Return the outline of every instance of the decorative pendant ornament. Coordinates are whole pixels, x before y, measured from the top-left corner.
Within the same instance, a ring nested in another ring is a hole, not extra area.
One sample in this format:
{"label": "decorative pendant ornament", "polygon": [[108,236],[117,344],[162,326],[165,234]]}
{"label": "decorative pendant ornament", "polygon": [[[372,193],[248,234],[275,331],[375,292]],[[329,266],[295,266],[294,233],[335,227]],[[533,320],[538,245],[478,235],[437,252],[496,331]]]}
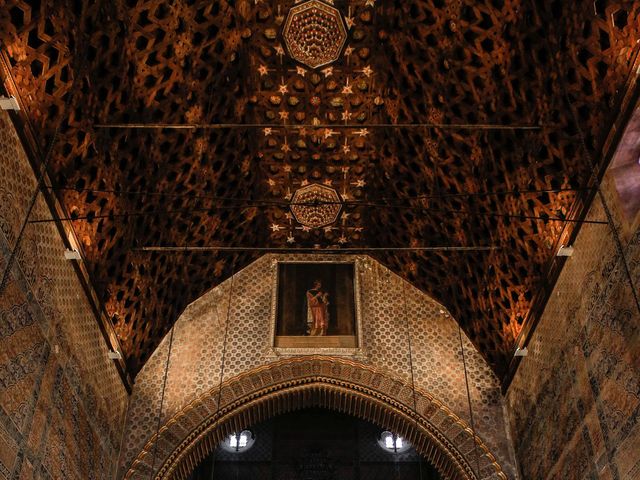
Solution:
{"label": "decorative pendant ornament", "polygon": [[283,29],[283,36],[288,52],[293,59],[313,69],[327,65],[335,61],[339,58],[347,39],[347,31],[342,15],[339,10],[319,0],[309,0],[292,7],[289,11]]}
{"label": "decorative pendant ornament", "polygon": [[324,185],[314,183],[303,187],[299,189],[295,192],[291,201],[290,209],[297,222],[306,227],[313,228],[319,228],[324,227],[336,222],[340,213],[342,206],[342,201],[339,195],[335,189]]}

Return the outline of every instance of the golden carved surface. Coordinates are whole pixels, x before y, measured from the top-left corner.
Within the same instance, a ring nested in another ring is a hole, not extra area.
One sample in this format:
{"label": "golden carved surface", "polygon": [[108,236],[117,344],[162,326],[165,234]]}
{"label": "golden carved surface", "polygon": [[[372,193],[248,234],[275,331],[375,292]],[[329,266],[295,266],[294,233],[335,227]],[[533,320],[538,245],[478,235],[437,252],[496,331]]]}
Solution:
{"label": "golden carved surface", "polygon": [[[225,382],[221,390],[214,388],[189,404],[164,424],[158,438],[151,438],[125,475],[125,480],[136,480],[144,478],[183,480],[191,473],[195,465],[213,451],[221,440],[231,432],[289,411],[313,407],[323,407],[354,415],[395,431],[407,438],[415,447],[446,478],[453,480],[494,479],[503,480],[507,478],[496,458],[478,436],[472,437],[470,427],[441,402],[422,390],[413,391],[410,385],[384,372],[357,362],[340,358],[323,356],[306,356],[282,360],[244,373]],[[476,460],[474,448],[477,448],[482,472],[479,478],[472,470]],[[155,444],[162,445],[160,458],[153,458]],[[149,466],[155,461],[156,469]]]}
{"label": "golden carved surface", "polygon": [[[199,398],[219,386],[221,372],[224,381],[287,358],[320,354],[352,360],[394,378],[403,384],[410,384],[413,370],[416,387],[446,405],[448,409],[465,422],[470,422],[457,324],[446,309],[367,256],[314,254],[310,255],[265,255],[191,304],[176,323],[161,418],[163,424]],[[273,299],[276,267],[278,262],[356,262],[360,301],[361,319],[358,349],[300,349],[283,351],[273,347],[275,316]],[[471,398],[477,432],[510,478],[515,472],[507,443],[499,381],[469,340],[463,335]],[[129,418],[122,451],[122,466],[126,471],[156,430],[162,398],[163,382],[168,350],[167,337],[138,375],[129,408]],[[227,334],[226,347],[223,339],[225,330]],[[353,382],[357,377],[343,377]],[[216,406],[208,404],[211,412]],[[409,335],[412,347],[409,352]]]}
{"label": "golden carved surface", "polygon": [[324,185],[316,184],[310,184],[299,189],[295,192],[291,201],[291,211],[295,218],[301,225],[313,228],[325,227],[336,221],[341,210],[341,199],[335,189]]}
{"label": "golden carved surface", "polygon": [[310,0],[294,6],[289,11],[283,30],[283,37],[288,50],[293,59],[311,68],[316,68],[330,64],[338,59],[347,38],[347,32],[341,14],[337,9],[318,0]]}
{"label": "golden carved surface", "polygon": [[[75,2],[7,0],[0,11],[0,39],[4,72],[23,104],[22,120],[33,127],[35,160],[48,150],[52,189],[70,216],[95,288],[117,332],[131,375],[139,371],[186,305],[255,259],[257,253],[189,252],[174,255],[141,253],[136,247],[148,245],[320,246],[404,247],[418,245],[498,245],[497,251],[464,253],[385,251],[377,254],[380,261],[447,306],[500,377],[506,372],[519,334],[539,316],[562,264],[555,256],[558,246],[573,234],[588,205],[595,177],[607,158],[611,127],[622,107],[640,36],[637,2],[617,0],[608,2],[432,1],[385,2],[370,0],[337,1],[349,38],[336,62],[312,70],[289,56],[282,32],[289,10],[306,4],[292,0]],[[330,183],[341,194],[348,217],[333,229],[303,229],[288,217],[291,195],[304,183]],[[97,124],[138,123],[257,125],[243,128],[100,129]],[[446,128],[452,125],[504,125],[504,130]],[[518,125],[542,126],[533,130],[511,130]],[[596,169],[584,159],[592,156]]]}

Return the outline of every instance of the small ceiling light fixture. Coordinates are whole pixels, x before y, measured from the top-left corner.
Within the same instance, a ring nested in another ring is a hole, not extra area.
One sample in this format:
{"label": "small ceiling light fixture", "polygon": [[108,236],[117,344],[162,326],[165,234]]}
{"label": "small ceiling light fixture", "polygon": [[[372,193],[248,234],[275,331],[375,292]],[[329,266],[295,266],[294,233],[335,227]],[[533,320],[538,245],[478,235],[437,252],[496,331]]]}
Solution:
{"label": "small ceiling light fixture", "polygon": [[525,346],[524,348],[517,347],[515,352],[514,355],[516,357],[526,357],[528,354],[528,350]]}
{"label": "small ceiling light fixture", "polygon": [[118,350],[108,351],[108,358],[112,360],[120,360],[122,359],[122,355]]}
{"label": "small ceiling light fixture", "polygon": [[0,109],[5,110],[10,110],[19,111],[20,109],[19,105],[16,98],[12,96],[10,97],[0,96]]}
{"label": "small ceiling light fixture", "polygon": [[81,260],[81,256],[78,250],[67,249],[64,253],[64,258],[67,260],[74,260],[79,261]]}
{"label": "small ceiling light fixture", "polygon": [[573,255],[574,249],[572,246],[566,246],[562,245],[559,249],[557,253],[557,256],[562,257],[570,257]]}
{"label": "small ceiling light fixture", "polygon": [[410,448],[410,444],[402,437],[395,434],[389,431],[383,431],[378,439],[378,443],[385,451],[396,454],[406,452]]}
{"label": "small ceiling light fixture", "polygon": [[246,451],[254,445],[255,441],[255,435],[249,430],[244,430],[239,433],[235,432],[226,437],[224,441],[220,445],[221,448],[226,451],[232,453],[238,453]]}

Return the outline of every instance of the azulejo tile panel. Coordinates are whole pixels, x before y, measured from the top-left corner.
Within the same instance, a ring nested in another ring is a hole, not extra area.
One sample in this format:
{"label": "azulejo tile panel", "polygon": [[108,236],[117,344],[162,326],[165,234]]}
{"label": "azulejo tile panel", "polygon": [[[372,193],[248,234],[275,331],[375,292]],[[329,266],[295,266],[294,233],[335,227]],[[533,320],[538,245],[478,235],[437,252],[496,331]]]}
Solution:
{"label": "azulejo tile panel", "polygon": [[[293,356],[281,353],[272,347],[272,302],[275,261],[335,261],[336,257],[325,255],[266,255],[188,306],[174,326],[171,354],[168,362],[167,381],[162,409],[162,422],[166,421],[203,393],[218,387],[221,375],[225,381],[251,370]],[[457,324],[443,307],[369,257],[341,257],[340,261],[351,260],[358,264],[361,316],[361,348],[350,358],[385,371],[394,377],[427,391],[450,408],[464,421],[469,422],[469,411]],[[515,472],[509,451],[499,382],[487,364],[463,333],[462,337],[466,357],[475,424],[479,434],[511,478]],[[165,338],[137,377],[128,416],[121,467],[124,472],[156,431],[171,332]],[[182,437],[187,435],[189,429],[183,429]],[[226,346],[223,340],[228,328]],[[211,414],[217,407],[210,405]],[[323,351],[308,351],[315,355]],[[396,392],[400,397],[408,392]]]}
{"label": "azulejo tile panel", "polygon": [[[523,360],[507,393],[507,401],[511,411],[516,453],[525,479],[601,478],[623,480],[640,478],[640,331],[640,318],[622,260],[610,228],[602,225],[584,225],[574,245],[574,255],[567,262],[529,345],[529,356]],[[636,286],[640,283],[640,232],[622,235],[624,253]],[[603,185],[606,201],[613,213],[619,233],[624,231],[615,194],[605,180]],[[601,199],[596,198],[588,218],[600,220],[606,219]]]}
{"label": "azulejo tile panel", "polygon": [[[54,224],[30,224],[26,229],[5,290],[0,293],[0,433],[0,478],[28,478],[111,479],[115,470],[128,396],[112,361],[108,359],[106,345],[71,264],[63,258],[64,245]],[[6,112],[0,112],[0,266],[3,267],[14,245],[36,183],[35,177],[16,133]],[[50,213],[43,197],[39,195],[32,214],[36,218],[50,218]]]}

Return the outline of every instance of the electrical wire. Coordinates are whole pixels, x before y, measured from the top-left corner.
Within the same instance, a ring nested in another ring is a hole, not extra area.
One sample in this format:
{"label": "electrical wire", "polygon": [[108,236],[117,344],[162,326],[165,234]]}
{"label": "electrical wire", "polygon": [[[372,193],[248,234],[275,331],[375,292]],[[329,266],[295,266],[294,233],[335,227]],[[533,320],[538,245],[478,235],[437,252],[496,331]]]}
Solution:
{"label": "electrical wire", "polygon": [[[626,278],[627,278],[636,307],[640,314],[640,296],[634,282],[618,229],[616,225],[608,203],[600,185],[598,171],[598,166],[594,160],[589,149],[586,144],[585,135],[581,125],[574,105],[570,97],[565,77],[561,74],[562,72],[557,58],[552,55],[553,60],[563,93],[564,99],[568,106],[577,130],[581,145],[588,165],[591,171],[591,177],[595,179],[596,192],[601,202],[607,221],[606,223],[610,228],[614,241],[616,251],[620,258]],[[635,45],[636,50],[634,59],[631,63],[631,69],[629,75],[629,79],[633,74],[633,67],[637,59],[640,55],[640,45]],[[544,36],[549,51],[553,51],[549,42],[548,37]],[[557,38],[559,46],[561,43],[561,39]]]}
{"label": "electrical wire", "polygon": [[[593,188],[552,188],[550,189],[526,189],[522,190],[518,189],[513,190],[489,192],[465,192],[453,193],[423,194],[415,196],[400,197],[381,197],[371,202],[405,201],[439,199],[440,198],[467,198],[474,197],[518,195],[560,193],[593,191]],[[253,198],[231,197],[208,195],[200,195],[191,193],[165,192],[160,192],[137,190],[103,189],[68,187],[53,187],[43,186],[43,188],[48,188],[54,191],[71,191],[79,193],[106,194],[112,194],[118,196],[155,196],[177,198],[185,198],[199,200],[231,201],[242,202],[250,202],[259,201]],[[271,202],[277,204],[284,204],[288,205],[291,203],[278,200],[262,200],[265,202]],[[357,201],[345,203],[357,205]],[[345,202],[334,202],[344,204]]]}
{"label": "electrical wire", "polygon": [[460,344],[460,348],[463,364],[464,374],[466,389],[469,411],[474,447],[474,451],[476,459],[477,478],[480,479],[480,461],[477,446],[477,439],[475,423],[470,392],[469,382],[463,340],[461,327],[458,321],[458,331]]}
{"label": "electrical wire", "polygon": [[275,129],[353,129],[359,130],[380,128],[385,129],[435,128],[442,129],[469,130],[539,130],[543,128],[553,128],[555,125],[517,125],[495,124],[439,123],[407,123],[353,124],[336,124],[300,125],[248,123],[186,123],[182,124],[170,123],[114,123],[110,124],[93,124],[94,129],[140,129],[144,130],[163,129],[192,130],[233,129],[262,129],[266,128]]}
{"label": "electrical wire", "polygon": [[176,324],[174,324],[171,329],[169,340],[169,343],[166,361],[163,381],[161,393],[161,397],[157,423],[156,428],[155,439],[151,467],[149,477],[150,480],[152,479],[155,472],[155,464],[157,457],[157,452],[159,440],[159,432],[161,427],[162,415],[162,411],[163,409],[170,361]]}
{"label": "electrical wire", "polygon": [[[227,304],[227,308],[225,322],[225,326],[223,338],[222,355],[221,361],[220,376],[216,406],[216,410],[214,417],[218,415],[220,411],[221,393],[222,393],[223,381],[225,366],[226,352],[228,340],[229,321],[230,317],[232,298],[233,293],[235,272],[232,271],[230,279],[229,292]],[[215,459],[215,449],[213,455],[211,478],[214,479]]]}
{"label": "electrical wire", "polygon": [[29,220],[28,223],[36,224],[63,221],[90,221],[104,219],[162,216],[195,213],[206,213],[223,210],[242,210],[250,208],[290,208],[290,206],[305,206],[316,207],[326,205],[342,205],[348,207],[369,207],[379,209],[395,209],[423,213],[435,212],[447,215],[474,215],[491,218],[503,218],[523,220],[538,220],[551,223],[555,221],[580,224],[598,224],[607,225],[605,221],[581,219],[572,219],[559,217],[504,213],[469,210],[438,209],[431,207],[398,205],[336,202],[311,202],[289,203],[279,202],[277,203],[258,203],[242,205],[218,205],[206,207],[194,207],[189,209],[145,211],[137,212],[79,215],[62,218],[40,219]]}
{"label": "electrical wire", "polygon": [[[406,294],[406,282],[402,279],[400,279],[402,286],[403,301],[404,305],[405,328],[407,332],[407,338],[409,353],[409,364],[410,370],[413,401],[414,419],[416,427],[416,435],[420,431],[418,421],[417,401],[413,360],[412,348],[411,323],[409,317]],[[419,459],[419,476],[420,480],[423,478],[422,471],[422,457],[420,454]]]}
{"label": "electrical wire", "polygon": [[373,252],[392,251],[406,252],[429,251],[455,251],[459,252],[499,250],[501,246],[447,246],[449,245],[414,247],[290,247],[263,247],[241,246],[212,245],[210,246],[147,246],[133,249],[134,251],[153,252],[208,252],[212,251],[245,252],[249,251],[260,252],[298,253],[303,252],[325,253],[329,252],[344,253]]}
{"label": "electrical wire", "polygon": [[35,206],[38,196],[43,188],[49,163],[52,155],[53,149],[57,141],[61,127],[67,116],[73,94],[78,90],[76,85],[78,80],[82,78],[85,72],[87,62],[86,47],[90,42],[78,42],[85,45],[85,50],[80,56],[81,62],[77,70],[78,74],[74,76],[61,112],[63,112],[60,119],[55,128],[51,139],[40,164],[35,188],[28,205],[26,214],[19,231],[14,245],[8,257],[0,282],[0,296],[4,291],[8,281],[9,275],[15,261],[16,255],[20,247],[26,228],[29,223],[29,218]]}

